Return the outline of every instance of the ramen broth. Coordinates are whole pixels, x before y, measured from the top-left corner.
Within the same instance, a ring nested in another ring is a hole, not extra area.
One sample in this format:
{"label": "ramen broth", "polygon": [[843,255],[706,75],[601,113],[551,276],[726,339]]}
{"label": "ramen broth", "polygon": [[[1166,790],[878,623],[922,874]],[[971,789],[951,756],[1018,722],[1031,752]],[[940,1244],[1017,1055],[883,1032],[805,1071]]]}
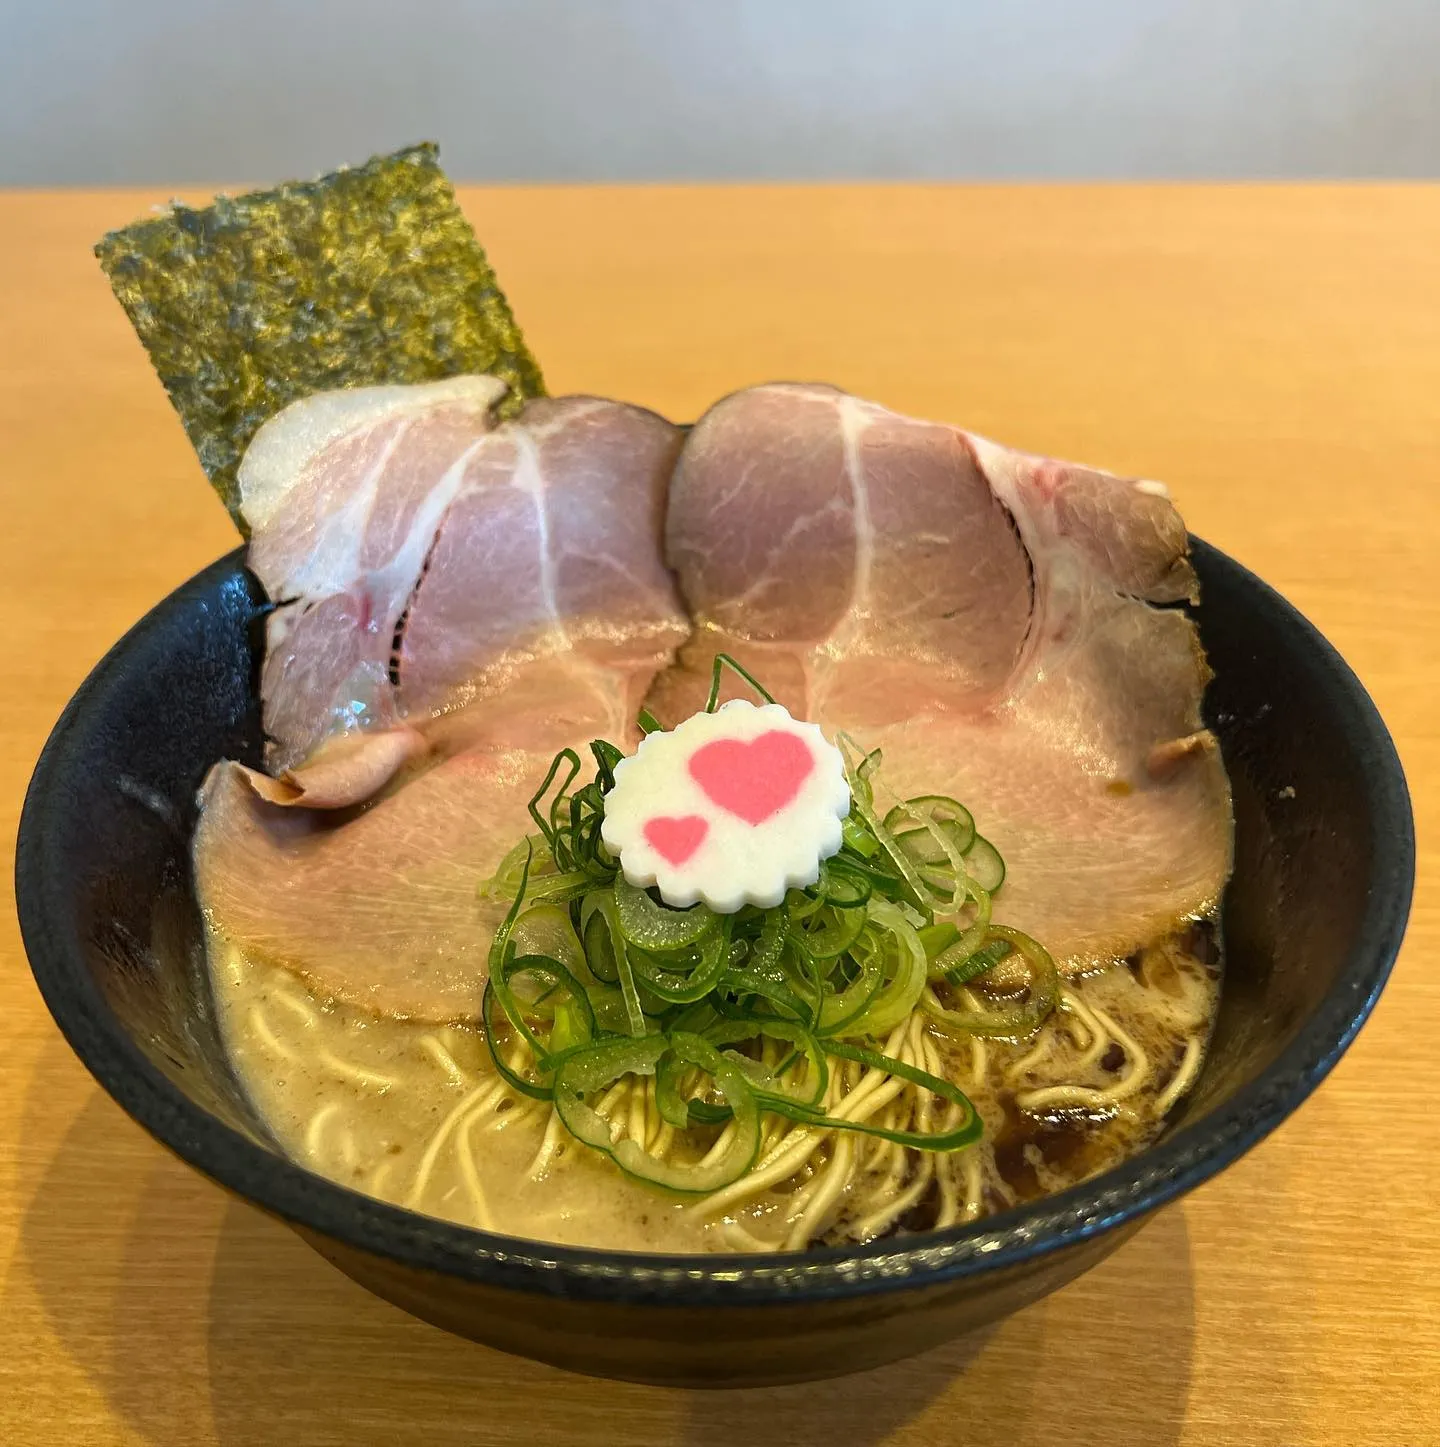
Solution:
{"label": "ramen broth", "polygon": [[[752,1175],[713,1197],[677,1197],[627,1178],[611,1160],[580,1144],[561,1128],[548,1103],[521,1096],[497,1074],[479,1030],[380,1017],[314,996],[288,968],[251,958],[216,936],[209,950],[214,988],[230,1057],[247,1092],[284,1153],[313,1172],[373,1197],[463,1225],[562,1244],[657,1252],[758,1250],[841,1242],[964,1222],[1076,1184],[1121,1162],[1151,1142],[1199,1069],[1219,998],[1220,966],[1212,923],[1201,920],[1123,963],[1065,985],[1060,1004],[1034,1036],[1019,1043],[948,1037],[927,1028],[919,1011],[907,1025],[910,1048],[970,1095],[986,1127],[980,1143],[951,1155],[930,1155],[875,1138],[831,1131],[791,1131],[775,1120]],[[614,1088],[598,1105],[614,1127],[654,1148],[665,1127],[654,1108],[653,1080]],[[859,1067],[836,1064],[851,1077],[836,1084],[855,1092]]]}

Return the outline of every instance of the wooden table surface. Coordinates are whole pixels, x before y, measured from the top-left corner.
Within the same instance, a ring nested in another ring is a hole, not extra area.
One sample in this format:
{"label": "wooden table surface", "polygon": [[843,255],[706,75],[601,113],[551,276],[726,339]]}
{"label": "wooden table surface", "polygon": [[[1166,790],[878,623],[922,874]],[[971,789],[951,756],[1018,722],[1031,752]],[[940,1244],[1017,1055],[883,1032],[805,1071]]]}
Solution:
{"label": "wooden table surface", "polygon": [[[102,1094],[62,1043],[33,988],[10,907],[0,912],[0,1443],[27,1444],[687,1444],[994,1445],[1440,1443],[1440,1161],[1434,1058],[1440,1033],[1440,189],[1428,187],[1020,187],[475,189],[464,197],[555,392],[592,389],[688,419],[729,389],[774,378],[828,379],[906,411],[955,421],[1008,442],[1168,481],[1191,527],[1275,583],[1334,640],[1375,696],[1407,763],[1420,832],[1420,883],[1409,936],[1390,988],[1357,1043],[1311,1103],[1248,1157],[1158,1219],[1092,1274],[976,1339],[876,1373],[818,1386],[715,1395],[596,1383],[454,1340],[367,1296],[294,1239],[174,1161]],[[34,757],[68,695],[128,623],[236,540],[88,249],[95,238],[163,196],[113,192],[0,196],[0,576],[8,649],[0,700],[0,833],[9,849]]]}

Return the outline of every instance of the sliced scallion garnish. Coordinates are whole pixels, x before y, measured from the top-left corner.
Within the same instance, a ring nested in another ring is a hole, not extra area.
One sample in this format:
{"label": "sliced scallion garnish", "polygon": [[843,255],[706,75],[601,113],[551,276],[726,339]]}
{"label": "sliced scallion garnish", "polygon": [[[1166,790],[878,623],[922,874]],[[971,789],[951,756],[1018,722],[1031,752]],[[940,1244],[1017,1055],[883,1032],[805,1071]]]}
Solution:
{"label": "sliced scallion garnish", "polygon": [[[841,737],[852,801],[839,852],[822,865],[816,885],[790,893],[781,905],[720,916],[701,906],[676,910],[626,881],[600,836],[606,800],[622,752],[604,740],[591,743],[594,777],[581,785],[582,761],[574,749],[559,753],[528,807],[537,832],[515,846],[482,891],[510,903],[492,944],[481,1022],[496,1069],[515,1090],[551,1103],[568,1131],[638,1179],[678,1192],[712,1192],[738,1179],[753,1166],[766,1114],[812,1129],[858,1131],[918,1150],[957,1151],[976,1142],[982,1127],[972,1104],[953,1083],[877,1048],[919,1008],[942,1033],[1017,1038],[1033,1032],[1057,1004],[1058,975],[1048,953],[1030,937],[992,922],[992,895],[1004,880],[1004,863],[961,802],[939,794],[901,800],[881,815],[874,800],[883,757]],[[932,1132],[906,1131],[846,1118],[825,1108],[836,1061],[856,1063],[930,1092],[960,1119]],[[594,1107],[599,1095],[627,1077],[654,1077],[655,1107],[674,1132],[720,1130],[722,1136],[655,1154],[611,1125]],[[1030,985],[1023,1004],[959,1010],[943,994],[976,982],[1013,955],[1026,962]],[[747,670],[724,654],[716,659],[706,710],[717,708],[723,671],[728,668],[768,703],[772,698]],[[646,712],[639,727],[652,733],[660,724]]]}

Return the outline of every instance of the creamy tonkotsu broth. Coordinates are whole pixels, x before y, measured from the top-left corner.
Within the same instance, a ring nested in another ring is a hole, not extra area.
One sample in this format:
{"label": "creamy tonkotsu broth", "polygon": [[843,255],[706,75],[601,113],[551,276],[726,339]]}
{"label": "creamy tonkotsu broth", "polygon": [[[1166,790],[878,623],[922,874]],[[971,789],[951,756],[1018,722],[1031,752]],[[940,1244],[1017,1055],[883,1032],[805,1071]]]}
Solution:
{"label": "creamy tonkotsu broth", "polygon": [[[793,1249],[958,1224],[1067,1187],[1115,1165],[1150,1142],[1199,1071],[1218,1000],[1220,965],[1212,924],[1199,921],[1125,963],[1064,985],[1059,1006],[1034,1036],[1020,1043],[955,1039],[931,1030],[918,1010],[886,1042],[890,1054],[954,1081],[971,1097],[986,1127],[980,1143],[951,1155],[920,1152],[871,1136],[810,1129],[770,1118],[755,1169],[710,1197],[677,1197],[627,1178],[612,1161],[569,1137],[548,1104],[518,1094],[497,1075],[478,1030],[375,1017],[316,997],[286,968],[252,959],[215,936],[209,955],[225,1041],[240,1079],[283,1150],[297,1162],[339,1184],[435,1217],[519,1237],[620,1250],[674,1252]],[[936,1101],[922,1090],[852,1063],[832,1084],[832,1109],[899,1130],[943,1124]],[[674,1147],[655,1106],[653,1081],[628,1077],[598,1103],[614,1131],[656,1150]],[[722,1132],[692,1131],[696,1160]]]}

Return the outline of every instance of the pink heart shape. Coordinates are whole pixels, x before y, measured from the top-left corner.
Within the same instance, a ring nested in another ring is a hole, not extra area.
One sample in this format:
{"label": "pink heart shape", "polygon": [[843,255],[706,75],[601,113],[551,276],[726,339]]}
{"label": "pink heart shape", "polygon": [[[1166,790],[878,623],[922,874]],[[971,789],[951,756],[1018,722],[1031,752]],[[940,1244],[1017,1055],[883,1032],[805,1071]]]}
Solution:
{"label": "pink heart shape", "polygon": [[797,734],[773,729],[750,740],[718,739],[699,748],[688,761],[690,774],[714,803],[752,825],[759,825],[790,804],[815,766],[811,749]]}
{"label": "pink heart shape", "polygon": [[709,823],[701,816],[690,815],[678,817],[656,817],[646,821],[643,827],[643,835],[652,848],[672,865],[681,865],[694,855],[708,833]]}

